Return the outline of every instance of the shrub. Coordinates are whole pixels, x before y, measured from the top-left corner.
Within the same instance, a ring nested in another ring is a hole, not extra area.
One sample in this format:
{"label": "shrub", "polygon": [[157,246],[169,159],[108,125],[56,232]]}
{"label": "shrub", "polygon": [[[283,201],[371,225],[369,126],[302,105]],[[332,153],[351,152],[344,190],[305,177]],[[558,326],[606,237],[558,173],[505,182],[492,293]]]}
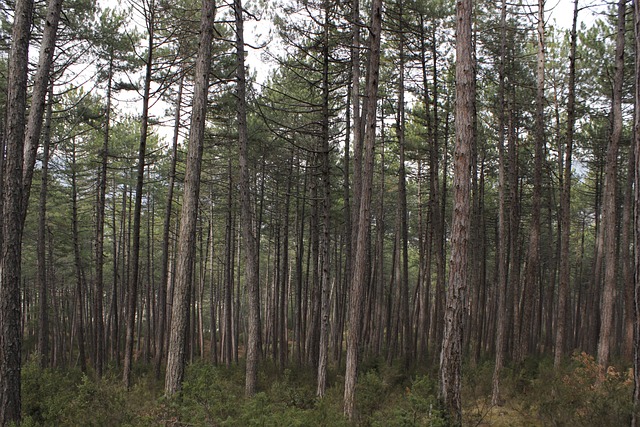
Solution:
{"label": "shrub", "polygon": [[633,375],[628,372],[622,372],[610,366],[606,371],[595,361],[593,357],[583,352],[572,357],[573,363],[568,372],[541,376],[537,382],[535,395],[537,400],[538,410],[541,420],[547,425],[578,425],[585,426],[624,425],[629,424],[632,411],[632,404],[631,395],[633,387]]}

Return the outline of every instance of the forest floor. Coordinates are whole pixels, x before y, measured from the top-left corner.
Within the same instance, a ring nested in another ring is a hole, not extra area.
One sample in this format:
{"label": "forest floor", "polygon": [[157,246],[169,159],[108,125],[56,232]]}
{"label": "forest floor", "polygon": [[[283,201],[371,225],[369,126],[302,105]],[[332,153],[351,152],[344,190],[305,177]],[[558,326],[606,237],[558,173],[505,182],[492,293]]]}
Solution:
{"label": "forest floor", "polygon": [[[398,367],[374,360],[362,364],[357,391],[358,422],[350,424],[342,415],[343,378],[338,370],[330,370],[326,396],[322,399],[315,398],[315,385],[312,370],[307,368],[289,368],[281,371],[269,363],[263,363],[259,375],[259,391],[252,399],[243,398],[244,370],[242,366],[222,367],[203,362],[196,362],[188,366],[182,393],[178,398],[168,399],[163,398],[162,382],[153,377],[152,367],[142,364],[135,367],[135,383],[128,392],[122,385],[119,370],[114,366],[100,381],[75,369],[40,369],[36,363],[28,362],[23,369],[23,426],[55,425],[64,426],[312,426],[447,426],[438,408],[437,391],[437,372],[417,371],[408,374]],[[632,408],[631,397],[633,386],[629,371],[611,368],[603,373],[591,357],[584,354],[577,354],[558,371],[553,369],[552,361],[545,359],[530,359],[516,367],[505,368],[501,386],[502,405],[490,405],[492,366],[489,362],[466,366],[463,371],[464,426],[607,426],[628,425]]]}

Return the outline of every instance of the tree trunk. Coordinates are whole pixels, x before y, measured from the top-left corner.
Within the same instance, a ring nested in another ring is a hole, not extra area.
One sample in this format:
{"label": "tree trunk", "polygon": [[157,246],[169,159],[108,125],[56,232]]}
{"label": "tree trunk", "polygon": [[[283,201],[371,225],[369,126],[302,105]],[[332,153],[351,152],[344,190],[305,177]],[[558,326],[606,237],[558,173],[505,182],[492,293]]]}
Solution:
{"label": "tree trunk", "polygon": [[22,185],[23,185],[22,202],[22,221],[25,221],[38,145],[41,134],[46,95],[50,84],[50,77],[57,36],[57,31],[62,9],[63,0],[49,0],[47,10],[41,44],[37,69],[34,77],[28,121],[26,126]]}
{"label": "tree trunk", "polygon": [[554,365],[556,369],[560,367],[564,353],[565,339],[567,328],[566,322],[567,318],[566,312],[570,281],[570,251],[571,205],[572,151],[575,122],[575,70],[577,35],[578,0],[574,0],[574,8],[570,43],[569,82],[567,106],[567,130],[565,144],[563,182],[560,205],[560,225],[561,229],[560,244],[561,251],[560,258],[559,285],[554,358]]}
{"label": "tree trunk", "polygon": [[244,245],[245,263],[245,281],[247,289],[249,313],[248,324],[248,332],[246,344],[246,363],[245,394],[248,398],[256,393],[261,326],[260,325],[259,280],[258,271],[258,246],[254,229],[254,217],[250,193],[250,180],[248,160],[248,142],[246,114],[246,88],[244,42],[243,28],[244,24],[242,0],[234,0],[234,7],[236,28],[237,92],[237,107],[240,178],[241,227]]}
{"label": "tree trunk", "polygon": [[193,262],[195,255],[195,244],[201,169],[202,162],[209,82],[209,73],[211,66],[211,56],[215,14],[215,3],[208,0],[202,0],[199,45],[195,71],[195,80],[192,111],[182,205],[176,264],[177,264],[172,310],[172,314],[165,380],[165,396],[169,397],[181,390],[184,375],[189,307],[190,298],[189,294],[193,273]]}
{"label": "tree trunk", "polygon": [[162,251],[160,286],[158,292],[156,339],[156,351],[154,363],[154,370],[156,378],[160,378],[162,364],[164,359],[165,349],[165,337],[167,321],[167,290],[169,283],[170,234],[172,213],[173,209],[173,196],[175,184],[176,170],[178,150],[178,142],[180,131],[180,126],[182,102],[182,98],[184,83],[184,73],[181,73],[175,107],[174,124],[172,143],[171,160],[163,226]]}
{"label": "tree trunk", "polygon": [[347,356],[345,378],[344,411],[346,417],[351,420],[356,419],[355,395],[358,361],[358,350],[360,343],[360,326],[367,276],[370,239],[371,205],[373,174],[377,97],[379,78],[382,7],[382,0],[373,0],[372,5],[370,33],[370,45],[367,88],[366,92],[367,100],[367,108],[364,143],[365,152],[362,179],[362,193],[359,202],[357,228],[357,238],[355,248],[355,259],[352,286],[350,292],[349,319],[349,334],[347,340]]}
{"label": "tree trunk", "polygon": [[439,395],[446,415],[451,425],[461,425],[462,421],[461,389],[462,337],[463,310],[467,285],[468,250],[470,211],[470,166],[471,148],[474,143],[474,73],[472,31],[472,0],[457,0],[456,49],[456,80],[455,135],[456,139],[453,182],[453,210],[451,244],[451,258],[449,284],[446,294],[444,330],[440,363],[440,384]]}
{"label": "tree trunk", "polygon": [[76,278],[76,288],[75,299],[76,305],[75,314],[76,318],[74,324],[78,343],[79,359],[82,372],[86,372],[87,368],[86,363],[84,330],[84,276],[80,254],[77,206],[77,175],[76,152],[75,138],[72,142],[71,188],[72,196],[72,231],[74,254],[74,259]]}
{"label": "tree trunk", "polygon": [[498,106],[498,144],[499,160],[498,183],[498,220],[497,269],[497,282],[496,293],[498,301],[497,310],[495,348],[495,361],[492,382],[492,405],[500,405],[500,374],[504,365],[507,327],[506,303],[508,270],[508,242],[507,235],[508,227],[506,215],[507,208],[506,191],[506,161],[504,149],[505,135],[505,79],[507,2],[503,0],[501,8],[501,46],[499,68]]}
{"label": "tree trunk", "polygon": [[47,105],[46,121],[44,131],[43,142],[42,174],[39,201],[38,227],[37,244],[37,272],[39,291],[38,346],[41,367],[46,368],[49,364],[49,339],[48,296],[49,290],[46,258],[47,254],[46,250],[47,212],[48,178],[49,180],[49,162],[51,150],[51,125],[53,105],[53,85],[50,85],[49,94],[49,101]]}
{"label": "tree trunk", "polygon": [[17,0],[15,7],[14,18],[8,64],[6,121],[4,174],[2,178],[3,197],[1,214],[2,222],[0,273],[0,426],[5,426],[13,422],[19,423],[21,415],[21,341],[20,318],[21,249],[22,231],[22,175],[28,64],[28,52],[33,5],[33,0]]}
{"label": "tree trunk", "polygon": [[598,346],[598,363],[603,369],[607,369],[611,352],[610,347],[612,343],[614,312],[614,304],[616,297],[616,274],[617,270],[616,241],[617,234],[616,230],[617,216],[616,201],[618,148],[622,133],[622,93],[624,70],[625,19],[626,11],[626,0],[619,0],[618,5],[618,22],[616,44],[615,69],[613,86],[612,120],[613,125],[606,156],[602,225],[604,234],[603,248],[604,276],[604,285],[601,302],[601,317]]}
{"label": "tree trunk", "polygon": [[331,192],[329,124],[329,104],[330,100],[329,73],[329,22],[330,5],[325,1],[324,10],[323,46],[322,50],[323,60],[322,83],[322,121],[320,154],[321,158],[321,167],[322,217],[320,245],[320,280],[321,284],[320,335],[317,385],[316,396],[324,397],[326,386],[326,379],[329,349],[329,325],[330,307],[329,303],[330,279],[330,224]]}
{"label": "tree trunk", "polygon": [[544,127],[544,100],[545,78],[545,29],[544,14],[545,0],[538,0],[537,31],[538,35],[536,101],[534,152],[534,169],[531,224],[529,239],[529,244],[522,296],[518,343],[516,354],[516,360],[522,361],[529,353],[529,346],[533,331],[533,312],[536,296],[536,289],[540,280],[540,245],[541,223],[542,172],[544,159],[545,132]]}
{"label": "tree trunk", "polygon": [[[635,67],[635,94],[634,139],[632,144],[632,148],[635,152],[636,164],[634,183],[634,237],[633,235],[635,251],[634,264],[634,359],[633,363],[634,371],[634,384],[633,399],[634,409],[631,423],[632,427],[637,427],[640,423],[638,410],[640,407],[640,250],[636,250],[640,247],[640,172],[637,167],[640,162],[640,55],[636,54]],[[634,26],[635,48],[636,52],[640,52],[640,4],[636,0],[634,3]]]}
{"label": "tree trunk", "polygon": [[98,185],[96,219],[96,241],[95,245],[96,267],[96,275],[95,279],[96,287],[95,309],[96,321],[96,344],[95,365],[96,373],[99,377],[102,376],[104,361],[104,335],[103,312],[103,292],[104,284],[103,280],[104,258],[104,232],[107,171],[110,130],[111,100],[113,73],[113,56],[110,56],[107,81],[106,106],[103,145],[100,155],[101,163],[99,172]]}
{"label": "tree trunk", "polygon": [[232,341],[233,285],[233,265],[234,261],[233,248],[233,197],[232,199],[233,189],[232,162],[230,158],[228,164],[229,184],[228,189],[227,212],[225,236],[224,292],[223,311],[224,312],[221,351],[223,361],[227,367],[230,367],[232,362]]}
{"label": "tree trunk", "polygon": [[152,75],[152,66],[154,47],[155,15],[155,5],[154,0],[149,0],[148,9],[148,40],[143,99],[139,151],[138,155],[137,176],[135,195],[135,201],[133,217],[133,236],[131,257],[128,264],[132,269],[132,274],[129,283],[127,298],[126,338],[123,371],[123,383],[128,390],[131,385],[131,374],[133,359],[134,336],[139,278],[140,238],[142,203],[147,140],[148,134],[150,87]]}
{"label": "tree trunk", "polygon": [[397,132],[399,152],[398,190],[399,228],[398,232],[400,241],[399,249],[402,261],[399,266],[401,273],[400,277],[401,307],[401,317],[404,360],[404,366],[408,369],[413,363],[412,347],[413,343],[413,328],[409,308],[410,304],[409,297],[409,266],[408,235],[408,223],[405,158],[405,102],[404,98],[405,86],[404,80],[405,64],[404,42],[405,44],[404,30],[405,26],[403,4],[400,0],[399,7],[399,33],[399,56],[400,66],[398,79],[398,109]]}

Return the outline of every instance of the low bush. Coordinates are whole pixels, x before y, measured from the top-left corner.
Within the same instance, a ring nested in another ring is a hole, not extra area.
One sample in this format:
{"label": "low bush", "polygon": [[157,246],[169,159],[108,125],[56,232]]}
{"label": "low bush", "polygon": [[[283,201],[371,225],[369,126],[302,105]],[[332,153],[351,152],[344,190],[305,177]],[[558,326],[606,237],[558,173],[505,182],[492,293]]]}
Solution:
{"label": "low bush", "polygon": [[[41,369],[35,361],[29,361],[22,369],[23,426],[158,426],[297,426],[368,427],[447,426],[438,401],[437,375],[428,371],[410,376],[398,365],[388,365],[382,361],[369,361],[359,376],[357,387],[358,422],[352,423],[343,417],[343,378],[337,370],[330,369],[325,397],[317,399],[314,372],[304,367],[292,367],[281,371],[274,364],[264,363],[260,370],[258,384],[259,392],[251,398],[244,398],[244,366],[220,367],[202,361],[187,366],[182,391],[171,399],[164,399],[162,383],[155,380],[149,367],[136,366],[136,381],[128,392],[122,385],[119,369],[109,369],[103,378],[97,379],[76,369]],[[530,359],[519,365],[505,368],[501,388],[504,405],[495,407],[490,405],[493,366],[489,362],[464,367],[463,383],[464,425],[571,425],[592,426],[628,424],[631,412],[632,374],[613,368],[603,371],[591,357],[583,353],[575,355],[570,364],[557,371],[548,358]]]}

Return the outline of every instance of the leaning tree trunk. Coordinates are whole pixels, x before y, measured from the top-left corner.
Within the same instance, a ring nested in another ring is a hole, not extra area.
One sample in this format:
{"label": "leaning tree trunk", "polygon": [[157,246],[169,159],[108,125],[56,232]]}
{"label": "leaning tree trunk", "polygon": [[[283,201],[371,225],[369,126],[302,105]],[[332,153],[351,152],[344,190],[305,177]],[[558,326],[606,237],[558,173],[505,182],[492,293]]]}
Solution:
{"label": "leaning tree trunk", "polygon": [[34,77],[28,121],[26,127],[23,167],[22,221],[25,221],[39,140],[41,135],[46,96],[48,89],[57,35],[57,31],[62,9],[63,0],[49,0],[39,56],[38,66]]}
{"label": "leaning tree trunk", "polygon": [[472,31],[472,0],[457,0],[456,52],[456,85],[454,170],[453,181],[453,209],[449,285],[447,289],[444,316],[444,330],[440,363],[440,383],[439,396],[450,425],[462,425],[461,386],[462,342],[463,313],[467,283],[468,247],[470,216],[470,167],[471,151],[474,141],[474,73]]}
{"label": "leaning tree trunk", "polygon": [[211,48],[215,15],[215,3],[209,0],[203,0],[202,4],[198,55],[196,60],[194,94],[190,128],[181,215],[181,219],[176,256],[176,270],[170,333],[165,381],[165,394],[168,398],[181,390],[184,374],[190,297],[189,293],[193,272],[200,179],[203,150],[209,80],[209,72],[211,65]]}

